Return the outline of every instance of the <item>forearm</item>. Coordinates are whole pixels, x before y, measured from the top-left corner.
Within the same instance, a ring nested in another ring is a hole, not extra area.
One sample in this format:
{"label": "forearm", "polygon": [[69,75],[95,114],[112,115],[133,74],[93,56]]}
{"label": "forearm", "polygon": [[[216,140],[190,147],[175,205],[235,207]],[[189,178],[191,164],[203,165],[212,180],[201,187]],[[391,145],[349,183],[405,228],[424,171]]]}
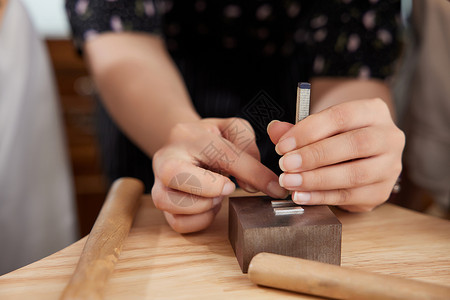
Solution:
{"label": "forearm", "polygon": [[395,121],[395,110],[390,89],[386,83],[377,79],[360,79],[315,77],[311,81],[312,86],[311,97],[311,112],[314,113],[318,112],[326,108],[343,102],[361,99],[380,98],[388,105],[392,117]]}
{"label": "forearm", "polygon": [[102,35],[86,43],[85,50],[92,75],[107,110],[125,133],[150,156],[165,144],[171,128],[178,123],[194,121],[200,119],[191,102],[179,72],[166,51],[162,40],[158,37],[145,34],[125,33],[112,33]]}
{"label": "forearm", "polygon": [[0,0],[0,28],[1,28],[3,16],[7,6],[8,2],[8,0]]}

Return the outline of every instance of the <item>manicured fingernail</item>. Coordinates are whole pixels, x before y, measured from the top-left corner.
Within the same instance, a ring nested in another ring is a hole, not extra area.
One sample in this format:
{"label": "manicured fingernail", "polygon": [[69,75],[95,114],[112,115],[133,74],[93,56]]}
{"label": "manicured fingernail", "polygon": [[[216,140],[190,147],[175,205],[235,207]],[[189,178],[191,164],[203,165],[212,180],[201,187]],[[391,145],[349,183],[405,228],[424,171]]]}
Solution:
{"label": "manicured fingernail", "polygon": [[302,183],[302,176],[299,174],[290,174],[282,173],[279,178],[279,182],[282,187],[297,187],[301,185]]}
{"label": "manicured fingernail", "polygon": [[267,187],[269,192],[270,192],[271,196],[275,196],[275,197],[283,199],[283,198],[287,197],[288,193],[288,191],[281,187],[278,182],[274,181],[273,181],[269,183]]}
{"label": "manicured fingernail", "polygon": [[296,147],[296,142],[294,137],[290,137],[281,141],[277,144],[275,148],[276,152],[280,155],[282,155],[286,153],[295,149]]}
{"label": "manicured fingernail", "polygon": [[299,204],[303,204],[309,201],[310,201],[311,197],[311,193],[305,192],[294,192],[292,195],[292,199],[295,203]]}
{"label": "manicured fingernail", "polygon": [[286,155],[282,157],[281,158],[279,161],[279,165],[282,171],[294,170],[300,168],[302,163],[302,157],[298,154],[293,154],[289,155]]}
{"label": "manicured fingernail", "polygon": [[233,183],[229,182],[228,182],[224,185],[221,195],[222,195],[226,196],[227,195],[231,194],[235,189],[235,185]]}
{"label": "manicured fingernail", "polygon": [[272,120],[267,126],[266,128],[267,132],[269,128],[273,123],[280,122],[279,120]]}
{"label": "manicured fingernail", "polygon": [[217,197],[213,198],[213,202],[212,200],[213,206],[214,206],[218,205],[220,202],[221,204],[221,202],[223,198],[221,197]]}

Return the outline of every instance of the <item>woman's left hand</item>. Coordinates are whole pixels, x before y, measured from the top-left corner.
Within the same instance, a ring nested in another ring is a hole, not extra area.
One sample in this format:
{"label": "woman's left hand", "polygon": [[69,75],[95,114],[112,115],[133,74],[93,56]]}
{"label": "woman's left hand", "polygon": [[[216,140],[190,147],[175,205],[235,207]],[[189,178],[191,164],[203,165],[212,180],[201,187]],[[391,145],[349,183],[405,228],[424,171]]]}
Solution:
{"label": "woman's left hand", "polygon": [[282,156],[279,163],[284,173],[280,175],[280,185],[293,192],[292,197],[295,203],[306,205],[316,205],[320,204],[337,205],[346,210],[356,212],[369,211],[387,200],[402,169],[402,153],[405,142],[405,137],[402,131],[394,124],[388,108],[383,100],[376,98],[372,99],[350,101],[332,106],[318,113],[311,115],[295,125],[284,122],[272,122],[268,127],[267,131],[272,141],[276,146],[276,152]]}

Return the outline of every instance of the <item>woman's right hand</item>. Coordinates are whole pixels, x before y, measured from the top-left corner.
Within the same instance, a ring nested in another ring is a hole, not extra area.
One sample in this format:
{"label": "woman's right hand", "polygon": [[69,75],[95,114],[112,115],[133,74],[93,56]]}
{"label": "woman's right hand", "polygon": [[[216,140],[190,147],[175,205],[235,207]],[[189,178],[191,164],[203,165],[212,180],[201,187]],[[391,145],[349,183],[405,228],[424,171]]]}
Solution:
{"label": "woman's right hand", "polygon": [[152,191],[152,198],[157,208],[163,210],[167,221],[174,230],[181,233],[195,232],[204,229],[210,225],[220,208],[223,197],[231,194],[235,189],[234,183],[228,178],[227,174],[234,176],[241,187],[250,192],[261,191],[275,198],[285,198],[289,193],[279,185],[278,176],[260,162],[260,155],[256,145],[254,132],[248,121],[240,118],[230,118],[226,119],[205,119],[189,123],[181,123],[173,127],[167,142],[153,157],[153,168],[155,176],[155,181]]}

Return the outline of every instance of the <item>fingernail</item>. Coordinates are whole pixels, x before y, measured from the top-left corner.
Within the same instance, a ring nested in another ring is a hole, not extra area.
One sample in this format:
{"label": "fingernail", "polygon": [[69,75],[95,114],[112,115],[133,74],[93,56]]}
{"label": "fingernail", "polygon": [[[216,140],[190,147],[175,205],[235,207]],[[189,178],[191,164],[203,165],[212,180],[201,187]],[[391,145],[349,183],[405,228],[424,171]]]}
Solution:
{"label": "fingernail", "polygon": [[294,137],[290,137],[281,141],[277,144],[275,148],[276,152],[280,155],[282,155],[286,153],[295,149],[296,147],[296,142]]}
{"label": "fingernail", "polygon": [[270,129],[269,128],[273,123],[280,122],[279,120],[273,120],[267,125],[266,130]]}
{"label": "fingernail", "polygon": [[278,182],[274,181],[273,181],[269,183],[267,187],[269,192],[270,192],[271,196],[274,196],[278,198],[283,198],[287,197],[288,193],[288,191],[281,187]]}
{"label": "fingernail", "polygon": [[279,165],[282,171],[292,170],[298,169],[301,167],[302,161],[302,157],[298,154],[292,154],[290,155],[286,155],[282,157],[281,158],[279,161]]}
{"label": "fingernail", "polygon": [[280,175],[279,180],[280,186],[285,187],[297,187],[301,185],[302,183],[302,176],[299,174],[288,174],[284,173]]}
{"label": "fingernail", "polygon": [[301,185],[302,183],[302,176],[299,174],[294,174],[282,173],[279,178],[280,186],[285,187],[297,187]]}
{"label": "fingernail", "polygon": [[224,185],[221,195],[227,196],[225,195],[227,195],[231,194],[235,189],[235,185],[233,183],[229,182],[228,182]]}
{"label": "fingernail", "polygon": [[311,193],[307,192],[294,192],[292,195],[292,199],[295,203],[299,204],[303,204],[306,202],[310,201],[311,197]]}
{"label": "fingernail", "polygon": [[223,198],[221,197],[217,197],[213,198],[213,202],[212,200],[213,206],[214,206],[218,205],[220,202],[221,204],[221,202]]}

